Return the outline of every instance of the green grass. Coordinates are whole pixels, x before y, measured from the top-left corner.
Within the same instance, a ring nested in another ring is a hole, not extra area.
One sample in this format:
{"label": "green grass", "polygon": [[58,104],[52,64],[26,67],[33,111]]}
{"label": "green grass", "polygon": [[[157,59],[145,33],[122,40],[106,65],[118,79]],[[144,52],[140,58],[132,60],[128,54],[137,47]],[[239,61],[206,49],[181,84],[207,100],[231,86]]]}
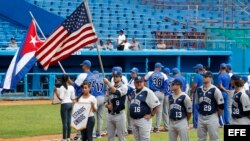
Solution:
{"label": "green grass", "polygon": [[[61,134],[61,130],[62,126],[61,127],[60,110],[60,106],[58,105],[20,105],[16,106],[0,106],[0,138],[15,138],[31,136],[49,135],[56,134]],[[151,141],[168,141],[168,136],[169,136],[168,132],[162,132],[160,133],[151,133]],[[197,134],[196,130],[191,130],[190,129],[189,134],[190,141],[196,141],[197,139]],[[220,129],[220,141],[223,141],[223,129]],[[126,137],[127,141],[134,141],[133,135],[132,137],[131,135]],[[108,139],[105,137],[101,139],[95,139],[98,141],[105,141]]]}

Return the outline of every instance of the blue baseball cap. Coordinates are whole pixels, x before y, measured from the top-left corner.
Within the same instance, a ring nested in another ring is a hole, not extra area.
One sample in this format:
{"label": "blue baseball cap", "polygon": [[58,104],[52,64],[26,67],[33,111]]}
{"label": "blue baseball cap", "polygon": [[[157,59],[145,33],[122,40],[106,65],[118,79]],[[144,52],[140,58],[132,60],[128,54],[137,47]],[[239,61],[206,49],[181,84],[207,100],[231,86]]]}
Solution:
{"label": "blue baseball cap", "polygon": [[181,71],[179,69],[175,67],[175,68],[172,69],[172,72],[175,73],[179,73]]}
{"label": "blue baseball cap", "polygon": [[122,76],[122,72],[118,71],[114,71],[113,76],[117,76],[121,77]]}
{"label": "blue baseball cap", "polygon": [[113,73],[114,71],[118,71],[122,72],[122,68],[118,66],[114,66],[112,69]]}
{"label": "blue baseball cap", "polygon": [[163,73],[165,73],[169,74],[170,73],[170,69],[166,67],[166,68],[163,69]]}
{"label": "blue baseball cap", "polygon": [[155,62],[155,68],[160,68],[164,67],[161,63],[157,62],[156,64]]}
{"label": "blue baseball cap", "polygon": [[202,69],[203,69],[203,65],[201,64],[195,64],[197,65],[193,67],[193,68],[197,69],[195,68]]}
{"label": "blue baseball cap", "polygon": [[247,76],[243,76],[242,79],[243,80],[246,82],[248,82],[248,77]]}
{"label": "blue baseball cap", "polygon": [[228,67],[227,66],[225,63],[221,63],[220,65],[220,69],[224,69]]}
{"label": "blue baseball cap", "polygon": [[232,65],[230,64],[226,64],[226,66],[230,71],[232,69]]}
{"label": "blue baseball cap", "polygon": [[173,86],[174,85],[178,85],[182,86],[182,81],[179,79],[175,79],[171,82]]}
{"label": "blue baseball cap", "polygon": [[130,71],[134,73],[138,73],[139,71],[140,70],[136,67],[133,67]]}
{"label": "blue baseball cap", "polygon": [[99,71],[95,70],[94,69],[93,74],[99,74]]}
{"label": "blue baseball cap", "polygon": [[213,77],[213,73],[210,71],[208,71],[204,73],[203,72],[202,76],[207,77]]}
{"label": "blue baseball cap", "polygon": [[91,62],[89,60],[85,60],[79,65],[84,66],[92,67],[91,66]]}

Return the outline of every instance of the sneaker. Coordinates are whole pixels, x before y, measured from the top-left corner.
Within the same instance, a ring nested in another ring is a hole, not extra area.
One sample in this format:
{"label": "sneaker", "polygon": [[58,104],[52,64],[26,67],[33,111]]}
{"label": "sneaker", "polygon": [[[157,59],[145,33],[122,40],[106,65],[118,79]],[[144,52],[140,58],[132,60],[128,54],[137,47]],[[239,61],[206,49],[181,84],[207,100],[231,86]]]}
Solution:
{"label": "sneaker", "polygon": [[72,141],[72,139],[71,138],[67,138],[67,140],[65,141]]}
{"label": "sneaker", "polygon": [[128,132],[127,130],[128,134],[133,134],[132,130],[128,130]]}
{"label": "sneaker", "polygon": [[159,133],[159,129],[158,128],[154,128],[153,131],[155,133]]}
{"label": "sneaker", "polygon": [[75,141],[80,141],[81,139],[81,137],[77,137],[77,136],[72,139]]}
{"label": "sneaker", "polygon": [[96,138],[101,138],[101,134],[97,133],[96,134]]}
{"label": "sneaker", "polygon": [[95,138],[97,137],[96,134],[92,134],[92,137]]}

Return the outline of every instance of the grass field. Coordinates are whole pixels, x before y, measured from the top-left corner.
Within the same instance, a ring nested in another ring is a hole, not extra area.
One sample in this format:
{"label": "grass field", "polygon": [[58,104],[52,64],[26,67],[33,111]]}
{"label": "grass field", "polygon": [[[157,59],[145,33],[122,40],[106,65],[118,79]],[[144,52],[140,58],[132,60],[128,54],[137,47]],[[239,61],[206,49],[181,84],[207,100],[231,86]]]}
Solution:
{"label": "grass field", "polygon": [[[6,139],[23,137],[32,136],[51,135],[56,134],[61,134],[61,126],[60,111],[59,113],[60,106],[58,105],[51,105],[45,104],[47,105],[26,105],[0,106],[0,116],[1,114],[0,121],[0,138],[4,138]],[[151,136],[151,141],[168,141],[168,132],[163,132],[159,133],[152,133]],[[191,130],[190,129],[189,134],[190,141],[196,141],[197,139],[197,135],[196,130]],[[223,131],[224,130],[220,129],[220,141],[223,141]],[[134,141],[134,140],[133,136],[128,136],[125,138],[129,141]],[[95,139],[98,141],[105,141],[108,139],[105,137],[101,139]]]}

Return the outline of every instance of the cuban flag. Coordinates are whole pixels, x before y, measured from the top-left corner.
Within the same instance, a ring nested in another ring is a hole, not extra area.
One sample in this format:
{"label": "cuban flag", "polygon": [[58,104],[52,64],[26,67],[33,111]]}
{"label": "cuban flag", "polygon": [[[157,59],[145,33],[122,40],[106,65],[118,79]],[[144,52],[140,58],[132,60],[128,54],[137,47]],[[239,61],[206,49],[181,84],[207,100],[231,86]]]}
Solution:
{"label": "cuban flag", "polygon": [[34,65],[35,64],[37,60],[35,56],[34,55],[37,49],[42,45],[44,41],[39,38],[36,31],[35,21],[33,19],[30,25],[26,36],[22,46],[17,51],[14,57],[11,62],[11,63],[1,84],[0,90],[3,94],[4,91],[2,90],[15,89],[17,84],[29,71]]}

